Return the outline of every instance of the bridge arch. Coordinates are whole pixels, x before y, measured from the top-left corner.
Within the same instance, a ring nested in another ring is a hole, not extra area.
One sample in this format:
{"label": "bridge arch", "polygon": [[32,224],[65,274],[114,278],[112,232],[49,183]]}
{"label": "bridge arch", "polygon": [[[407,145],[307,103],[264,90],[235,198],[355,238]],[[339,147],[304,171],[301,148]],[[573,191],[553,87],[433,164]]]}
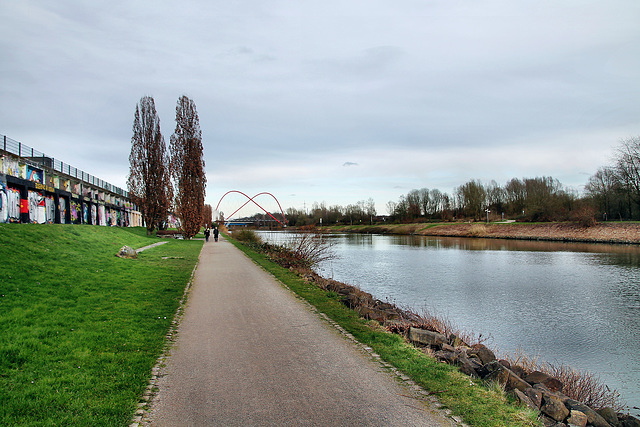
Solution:
{"label": "bridge arch", "polygon": [[[277,198],[272,194],[268,192],[262,192],[250,197],[246,194],[240,191],[236,190],[230,190],[225,193],[220,199],[217,205],[215,210],[217,211],[224,197],[231,193],[237,193],[247,197],[248,200],[239,208],[234,211],[229,217],[230,218],[248,204],[252,202],[253,203],[268,215],[280,224],[286,226],[288,222],[281,206]],[[285,224],[276,218],[259,204],[254,199],[262,195],[267,195],[272,197],[276,202],[280,210],[284,220]]]}

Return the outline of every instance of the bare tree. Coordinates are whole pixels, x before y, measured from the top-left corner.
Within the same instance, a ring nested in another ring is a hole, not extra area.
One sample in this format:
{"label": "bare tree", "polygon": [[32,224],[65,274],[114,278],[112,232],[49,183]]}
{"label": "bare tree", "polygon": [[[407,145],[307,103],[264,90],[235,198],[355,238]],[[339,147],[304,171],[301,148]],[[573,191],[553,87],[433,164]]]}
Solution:
{"label": "bare tree", "polygon": [[172,196],[172,189],[168,171],[168,159],[164,139],[160,130],[160,121],[156,111],[154,99],[145,95],[136,106],[134,120],[131,152],[129,157],[130,165],[130,171],[127,184],[131,199],[138,206],[147,229],[147,234],[151,234],[156,228],[161,229],[166,222]]}
{"label": "bare tree", "polygon": [[504,204],[505,190],[497,184],[496,180],[492,180],[485,187],[488,208],[492,210],[497,215],[504,212]]}
{"label": "bare tree", "polygon": [[177,190],[175,202],[176,212],[181,221],[181,226],[184,238],[190,239],[199,231],[202,224],[202,218],[206,185],[205,166],[200,125],[195,103],[185,95],[178,99],[176,110],[176,127],[170,141],[171,161],[171,174],[175,182]]}
{"label": "bare tree", "polygon": [[430,190],[427,188],[420,188],[422,189],[418,190],[420,195],[420,205],[422,213],[426,218],[429,215],[430,211],[431,200],[430,199]]}
{"label": "bare tree", "polygon": [[480,180],[471,180],[457,188],[456,192],[457,192],[461,205],[460,207],[466,216],[476,219],[482,218],[482,213],[486,205],[486,191]]}
{"label": "bare tree", "polygon": [[420,217],[421,213],[421,201],[420,192],[416,189],[409,191],[406,197],[407,204],[408,204],[407,208],[407,212],[410,218],[413,219]]}
{"label": "bare tree", "polygon": [[526,197],[525,204],[526,216],[534,221],[549,221],[557,219],[559,215],[561,216],[564,207],[563,205],[567,200],[567,194],[564,190],[562,184],[555,178],[542,176],[544,177],[527,178],[523,179]]}
{"label": "bare tree", "polygon": [[375,207],[375,203],[373,199],[374,198],[369,198],[366,202],[366,215],[370,217],[371,218],[377,215],[377,212]]}
{"label": "bare tree", "polygon": [[428,206],[427,211],[429,216],[432,218],[437,214],[443,210],[444,210],[443,201],[444,203],[444,194],[438,189],[431,189],[429,192]]}
{"label": "bare tree", "polygon": [[394,216],[395,215],[397,203],[393,201],[388,201],[386,205],[388,215],[390,216]]}
{"label": "bare tree", "polygon": [[634,201],[636,206],[640,207],[640,136],[638,137],[627,138],[622,140],[617,150],[616,157],[617,161],[615,166],[618,179],[627,194],[628,202]]}
{"label": "bare tree", "polygon": [[612,211],[619,187],[619,183],[617,178],[615,169],[608,167],[601,167],[594,175],[590,177],[588,182],[585,187],[585,193],[591,197],[595,201],[605,220],[609,217],[613,218],[614,212]]}
{"label": "bare tree", "polygon": [[524,182],[517,178],[513,178],[504,186],[505,197],[508,213],[518,215],[523,214],[526,200],[526,190]]}

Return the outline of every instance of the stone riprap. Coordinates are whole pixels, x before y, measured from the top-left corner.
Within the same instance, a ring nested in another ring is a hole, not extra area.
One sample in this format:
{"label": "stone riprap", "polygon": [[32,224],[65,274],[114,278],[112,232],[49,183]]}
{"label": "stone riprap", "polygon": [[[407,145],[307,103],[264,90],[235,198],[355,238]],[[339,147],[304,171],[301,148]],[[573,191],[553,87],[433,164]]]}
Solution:
{"label": "stone riprap", "polygon": [[307,280],[328,291],[335,292],[340,295],[343,303],[356,311],[364,318],[377,321],[392,332],[401,334],[416,346],[427,348],[438,360],[458,367],[461,372],[474,378],[498,382],[504,386],[506,391],[510,392],[523,404],[540,413],[540,417],[545,426],[560,427],[564,426],[623,427],[640,427],[640,420],[627,414],[617,413],[611,408],[607,407],[596,410],[563,394],[564,386],[560,380],[540,371],[526,372],[521,366],[511,366],[507,360],[498,360],[493,351],[482,344],[468,345],[455,335],[446,336],[437,332],[414,326],[421,324],[421,319],[413,313],[401,309],[392,304],[375,299],[372,295],[357,288],[331,279],[325,279],[314,272],[298,272]]}

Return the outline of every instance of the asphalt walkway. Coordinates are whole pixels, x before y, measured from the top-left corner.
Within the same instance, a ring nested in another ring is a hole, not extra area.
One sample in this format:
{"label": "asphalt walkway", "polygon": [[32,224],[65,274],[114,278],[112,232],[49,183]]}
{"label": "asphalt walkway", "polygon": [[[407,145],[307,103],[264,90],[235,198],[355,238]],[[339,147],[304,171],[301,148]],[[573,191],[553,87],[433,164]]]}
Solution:
{"label": "asphalt walkway", "polygon": [[175,342],[156,383],[158,390],[151,402],[146,424],[157,426],[299,426],[451,426],[455,424],[370,355],[348,339],[333,326],[223,238],[218,242],[209,241],[204,245]]}

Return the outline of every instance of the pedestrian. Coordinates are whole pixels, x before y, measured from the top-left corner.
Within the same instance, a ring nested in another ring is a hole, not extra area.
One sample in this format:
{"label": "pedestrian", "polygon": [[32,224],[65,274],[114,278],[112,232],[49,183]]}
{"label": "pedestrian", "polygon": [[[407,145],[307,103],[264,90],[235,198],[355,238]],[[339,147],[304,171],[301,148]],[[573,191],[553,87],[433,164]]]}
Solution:
{"label": "pedestrian", "polygon": [[213,232],[214,234],[214,241],[216,242],[218,241],[219,231],[217,227],[215,227]]}
{"label": "pedestrian", "polygon": [[210,230],[208,226],[205,229],[204,233],[206,242],[208,242],[210,234]]}

